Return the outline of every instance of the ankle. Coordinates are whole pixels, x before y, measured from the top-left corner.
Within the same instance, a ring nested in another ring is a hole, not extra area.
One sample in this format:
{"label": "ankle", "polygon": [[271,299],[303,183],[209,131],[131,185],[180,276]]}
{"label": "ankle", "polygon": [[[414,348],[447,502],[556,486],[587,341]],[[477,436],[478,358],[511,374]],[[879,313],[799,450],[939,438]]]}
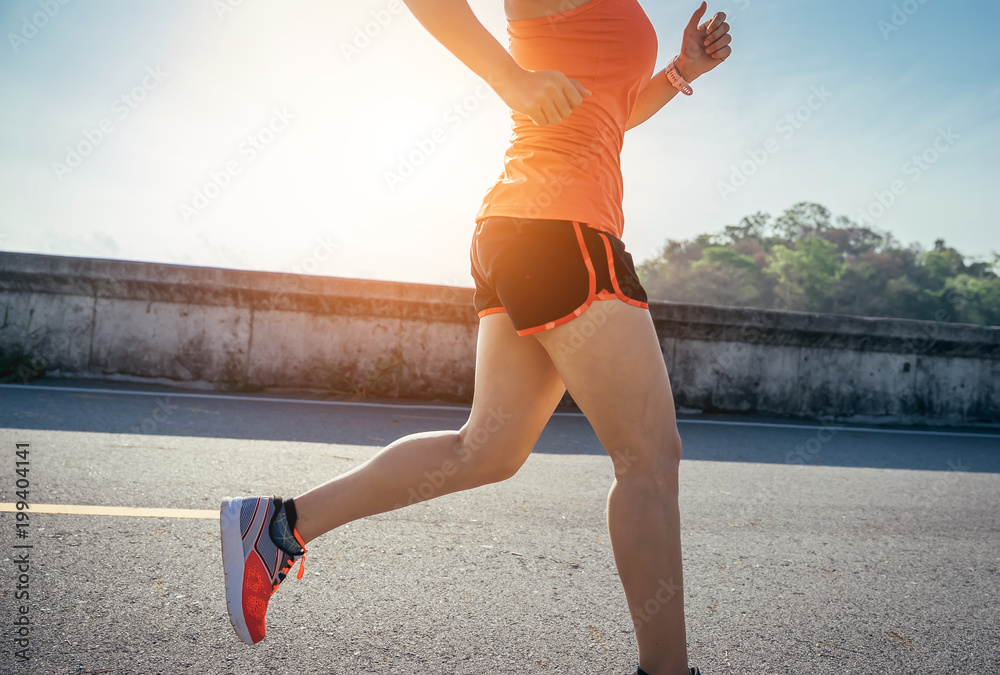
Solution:
{"label": "ankle", "polygon": [[289,555],[298,556],[305,554],[305,540],[301,538],[296,526],[298,519],[294,499],[283,500],[278,496],[276,507],[269,526],[268,531],[272,541]]}

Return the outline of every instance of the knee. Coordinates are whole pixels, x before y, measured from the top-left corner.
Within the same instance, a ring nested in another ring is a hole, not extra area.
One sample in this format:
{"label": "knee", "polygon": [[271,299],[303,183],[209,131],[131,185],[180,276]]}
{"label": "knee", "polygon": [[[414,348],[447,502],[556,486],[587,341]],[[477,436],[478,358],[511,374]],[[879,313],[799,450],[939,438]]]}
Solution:
{"label": "knee", "polygon": [[502,442],[498,435],[483,429],[465,427],[459,431],[455,452],[462,469],[470,474],[476,483],[482,484],[499,482],[513,477],[524,463],[532,448],[524,448],[515,442]]}
{"label": "knee", "polygon": [[640,439],[609,452],[613,461],[616,480],[652,479],[659,483],[676,486],[682,448],[680,437],[675,428],[656,439]]}

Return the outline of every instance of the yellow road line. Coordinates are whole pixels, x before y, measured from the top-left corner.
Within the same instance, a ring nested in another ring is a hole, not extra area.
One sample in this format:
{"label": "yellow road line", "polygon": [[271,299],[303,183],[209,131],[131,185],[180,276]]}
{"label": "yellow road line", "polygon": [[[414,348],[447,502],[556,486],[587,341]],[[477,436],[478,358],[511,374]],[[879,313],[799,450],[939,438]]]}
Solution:
{"label": "yellow road line", "polygon": [[[95,515],[199,519],[212,519],[217,520],[219,516],[219,510],[125,507],[88,505],[33,504],[29,504],[28,513],[62,514],[69,515]],[[17,511],[15,503],[0,503],[0,512],[13,512]]]}

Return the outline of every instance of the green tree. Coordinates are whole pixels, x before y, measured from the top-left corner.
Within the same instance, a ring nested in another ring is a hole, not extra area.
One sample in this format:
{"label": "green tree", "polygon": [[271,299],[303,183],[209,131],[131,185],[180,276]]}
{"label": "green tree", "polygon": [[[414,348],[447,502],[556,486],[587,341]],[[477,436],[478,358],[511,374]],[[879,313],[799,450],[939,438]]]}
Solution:
{"label": "green tree", "polygon": [[746,239],[762,240],[772,233],[773,227],[770,214],[759,211],[751,215],[743,217],[737,226],[729,225],[724,228],[724,237],[727,242],[734,244]]}
{"label": "green tree", "polygon": [[767,270],[777,281],[777,291],[784,297],[800,298],[802,309],[819,312],[830,311],[832,305],[830,291],[842,272],[843,268],[842,256],[835,246],[828,241],[817,237],[808,237],[797,242],[797,249],[792,249],[782,245],[775,246],[773,250],[774,256]]}
{"label": "green tree", "polygon": [[780,296],[783,307],[798,310],[1000,325],[1000,253],[979,261],[970,260],[939,238],[928,252],[916,245],[902,246],[890,233],[862,227],[842,215],[832,220],[828,209],[813,202],[798,202],[775,219],[760,211],[742,218],[737,225],[726,225],[719,234],[702,234],[689,241],[669,240],[658,255],[636,267],[651,298],[695,303],[772,308]]}
{"label": "green tree", "polygon": [[704,249],[702,258],[691,265],[691,274],[701,286],[698,292],[700,296],[716,298],[716,304],[734,306],[749,306],[755,304],[762,296],[762,271],[752,258],[741,254],[731,248],[716,246]]}
{"label": "green tree", "polygon": [[859,255],[865,253],[882,250],[886,240],[884,236],[868,228],[858,227],[845,218],[841,217],[840,227],[830,228],[823,232],[823,238],[836,246],[844,255]]}
{"label": "green tree", "polygon": [[788,209],[775,221],[774,226],[775,232],[790,242],[823,234],[830,226],[830,211],[822,205],[810,202],[799,202]]}
{"label": "green tree", "polygon": [[988,325],[1000,325],[1000,276],[973,276],[966,274],[960,274],[947,280],[940,296],[944,315],[939,320]]}

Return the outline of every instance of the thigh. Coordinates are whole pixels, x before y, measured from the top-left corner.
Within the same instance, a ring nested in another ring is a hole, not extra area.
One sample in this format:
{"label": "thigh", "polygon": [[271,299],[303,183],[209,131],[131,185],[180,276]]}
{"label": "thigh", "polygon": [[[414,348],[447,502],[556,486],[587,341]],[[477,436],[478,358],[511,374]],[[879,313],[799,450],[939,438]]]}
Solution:
{"label": "thigh", "polygon": [[616,300],[606,300],[595,303],[579,317],[568,323],[535,335],[545,348],[573,398],[587,417],[601,442],[616,461],[616,471],[639,461],[642,470],[651,469],[647,461],[664,458],[679,459],[679,442],[674,405],[668,375],[656,333],[648,310]]}
{"label": "thigh", "polygon": [[470,418],[462,430],[463,440],[462,447],[468,461],[475,458],[510,468],[512,472],[524,462],[566,390],[565,386],[545,349],[532,336],[518,336],[508,316],[504,312],[484,316],[480,321],[477,348],[474,398]]}

